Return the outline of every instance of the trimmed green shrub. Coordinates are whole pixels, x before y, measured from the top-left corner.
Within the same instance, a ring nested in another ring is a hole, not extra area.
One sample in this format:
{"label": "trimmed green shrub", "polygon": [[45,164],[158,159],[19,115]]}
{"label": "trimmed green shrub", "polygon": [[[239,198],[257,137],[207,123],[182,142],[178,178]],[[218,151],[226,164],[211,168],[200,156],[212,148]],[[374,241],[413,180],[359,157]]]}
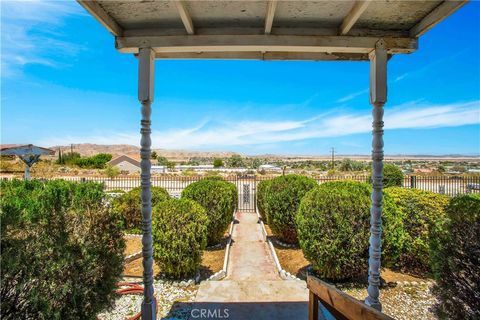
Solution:
{"label": "trimmed green shrub", "polygon": [[[354,181],[335,181],[322,184],[309,192],[303,197],[296,217],[299,241],[306,258],[311,262],[314,269],[320,277],[335,280],[340,280],[357,277],[366,274],[368,267],[368,251],[370,232],[370,223],[371,189],[368,184]],[[383,211],[386,216],[395,217],[398,213],[394,204],[387,196],[384,200]],[[382,235],[386,238],[393,238],[397,236],[394,232],[394,227],[386,226]],[[394,245],[384,249],[384,255],[394,255],[398,249]]]}
{"label": "trimmed green shrub", "polygon": [[264,209],[267,219],[269,225],[274,234],[278,236],[283,241],[289,243],[297,243],[298,241],[296,229],[295,216],[302,197],[310,190],[317,186],[316,180],[308,177],[297,175],[287,175],[277,177],[271,180],[266,189],[265,194],[265,202]]}
{"label": "trimmed green shrub", "polygon": [[182,192],[182,198],[190,199],[195,201],[205,208],[209,220],[208,227],[208,237],[207,241],[208,245],[213,245],[219,243],[223,237],[226,229],[232,220],[232,216],[237,204],[237,191],[234,184],[224,181],[207,179],[203,179],[187,186]]}
{"label": "trimmed green shrub", "polygon": [[103,185],[89,182],[80,184],[59,180],[46,182],[18,181],[2,182],[0,187],[1,238],[1,319],[96,319],[97,314],[113,304],[115,296],[114,290],[123,270],[123,253],[125,245],[119,223],[103,203],[104,196]]}
{"label": "trimmed green shrub", "polygon": [[447,196],[416,189],[409,189],[397,187],[385,188],[385,193],[391,197],[401,212],[403,221],[403,242],[402,251],[399,256],[396,266],[404,270],[421,273],[425,272],[429,270],[430,256],[429,244],[430,232],[438,221],[444,220],[445,214],[445,208],[449,201]]}
{"label": "trimmed green shrub", "polygon": [[201,262],[202,252],[206,245],[208,218],[205,209],[193,200],[187,199],[169,199],[155,206],[153,210],[153,224],[152,229],[154,244],[154,260],[159,266],[161,270],[167,277],[180,278],[191,276],[195,274]]}
{"label": "trimmed green shrub", "polygon": [[265,215],[265,210],[266,202],[265,204],[266,198],[266,193],[271,180],[264,180],[258,183],[256,193],[257,191],[257,205],[258,211],[261,217],[264,222],[267,222],[266,213]]}
{"label": "trimmed green shrub", "polygon": [[[404,179],[404,175],[400,168],[397,166],[393,164],[386,163],[384,164],[383,173],[383,186],[384,188],[396,186],[401,187],[403,184]],[[372,175],[370,175],[369,180],[370,182],[372,179]]]}
{"label": "trimmed green shrub", "polygon": [[[119,197],[115,198],[112,202],[113,211],[121,217],[122,227],[129,232],[140,233],[142,225],[142,215],[141,210],[142,206],[141,195],[141,188],[137,187],[124,194]],[[160,187],[151,187],[152,201],[152,207],[161,202],[170,198],[168,192],[164,189]]]}
{"label": "trimmed green shrub", "polygon": [[432,290],[438,301],[434,308],[436,315],[441,319],[480,319],[480,236],[480,195],[464,195],[452,199],[446,210],[447,219],[432,234],[431,240],[432,262],[432,269],[437,283]]}

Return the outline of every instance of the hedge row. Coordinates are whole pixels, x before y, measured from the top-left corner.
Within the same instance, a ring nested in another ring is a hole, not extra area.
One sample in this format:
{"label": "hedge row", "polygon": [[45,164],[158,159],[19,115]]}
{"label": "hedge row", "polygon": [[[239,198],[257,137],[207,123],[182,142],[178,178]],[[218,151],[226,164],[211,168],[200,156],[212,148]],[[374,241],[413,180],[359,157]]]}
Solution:
{"label": "hedge row", "polygon": [[433,291],[438,300],[433,310],[440,319],[480,319],[480,236],[480,195],[465,195],[454,198],[446,208],[446,219],[434,231],[430,241],[432,256],[432,268],[436,282]]}
{"label": "hedge row", "polygon": [[[371,185],[352,181],[340,181],[325,183],[318,186],[308,178],[290,175],[261,182],[258,187],[258,206],[260,213],[269,224],[273,232],[281,239],[288,242],[294,242],[298,236],[300,246],[318,274],[326,278],[337,279],[351,278],[365,273],[368,261],[368,242],[370,230]],[[382,265],[414,273],[430,272],[431,252],[430,246],[431,236],[445,219],[445,209],[450,197],[421,190],[396,187],[384,188],[383,206]]]}
{"label": "hedge row", "polygon": [[123,260],[124,242],[121,229],[115,215],[103,203],[104,195],[102,185],[90,182],[79,184],[60,180],[44,182],[15,180],[7,182],[3,181],[0,186],[1,252],[1,319],[95,319],[97,313],[110,306],[115,296],[114,290],[123,270]]}

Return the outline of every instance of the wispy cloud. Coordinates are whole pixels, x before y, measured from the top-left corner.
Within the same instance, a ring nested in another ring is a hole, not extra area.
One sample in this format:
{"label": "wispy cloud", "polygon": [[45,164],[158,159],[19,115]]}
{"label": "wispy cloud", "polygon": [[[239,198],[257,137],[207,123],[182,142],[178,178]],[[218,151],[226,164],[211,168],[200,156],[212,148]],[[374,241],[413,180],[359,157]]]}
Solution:
{"label": "wispy cloud", "polygon": [[[445,63],[450,60],[455,59],[467,52],[467,50],[463,49],[453,54],[448,56],[431,62],[418,69],[401,74],[392,77],[393,81],[389,81],[389,83],[394,84],[408,78],[421,75],[430,69],[435,68]],[[344,96],[335,101],[338,103],[343,103],[352,100],[357,97],[361,95],[369,93],[369,88],[365,88],[365,89],[354,92]]]}
{"label": "wispy cloud", "polygon": [[369,92],[369,89],[367,88],[347,95],[337,100],[336,102],[341,103],[349,101],[357,97],[358,96],[365,94]]}
{"label": "wispy cloud", "polygon": [[62,57],[70,57],[80,51],[83,47],[74,43],[59,31],[66,18],[73,15],[80,15],[84,14],[80,7],[73,1],[53,1],[31,0],[29,1],[1,1],[1,30],[2,54],[1,58],[2,72],[2,77],[9,77],[21,74],[25,65],[34,64],[52,67],[61,67],[68,64]]}
{"label": "wispy cloud", "polygon": [[[347,114],[337,115],[329,113],[312,118],[303,120],[222,122],[218,123],[205,122],[195,127],[152,132],[152,143],[155,148],[180,149],[197,149],[265,145],[286,142],[301,141],[314,138],[329,138],[371,132],[371,114]],[[432,105],[413,102],[409,104],[385,109],[385,129],[409,129],[451,127],[480,123],[480,101],[439,105]],[[138,144],[139,138],[138,132],[100,132],[96,134],[87,136],[56,137],[42,140],[40,144],[49,146],[73,143],[82,143],[86,142],[102,144]]]}

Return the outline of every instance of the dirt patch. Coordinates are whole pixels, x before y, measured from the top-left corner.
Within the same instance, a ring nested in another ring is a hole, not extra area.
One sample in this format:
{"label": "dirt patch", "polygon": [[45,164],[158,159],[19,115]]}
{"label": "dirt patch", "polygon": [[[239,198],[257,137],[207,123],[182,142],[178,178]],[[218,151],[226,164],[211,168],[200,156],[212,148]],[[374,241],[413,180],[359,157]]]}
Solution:
{"label": "dirt patch", "polygon": [[[222,269],[224,260],[225,250],[228,238],[224,238],[219,246],[212,248],[208,248],[203,251],[202,260],[200,271],[201,279],[206,279]],[[125,277],[143,277],[143,270],[142,259],[140,258],[125,264],[123,273]],[[127,248],[125,252],[131,252],[129,254],[141,251],[142,244],[140,237],[126,237]],[[161,270],[155,262],[154,264],[154,275],[155,277],[159,275]]]}
{"label": "dirt patch", "polygon": [[220,245],[213,248],[208,248],[203,251],[201,267],[200,268],[200,273],[201,279],[206,279],[217,272],[219,272],[223,268],[225,253],[225,249],[228,242],[228,237],[224,237],[221,242]]}
{"label": "dirt patch", "polygon": [[131,236],[127,235],[123,238],[125,238],[126,247],[124,253],[125,257],[138,252],[142,251],[142,245],[141,238],[139,237]]}

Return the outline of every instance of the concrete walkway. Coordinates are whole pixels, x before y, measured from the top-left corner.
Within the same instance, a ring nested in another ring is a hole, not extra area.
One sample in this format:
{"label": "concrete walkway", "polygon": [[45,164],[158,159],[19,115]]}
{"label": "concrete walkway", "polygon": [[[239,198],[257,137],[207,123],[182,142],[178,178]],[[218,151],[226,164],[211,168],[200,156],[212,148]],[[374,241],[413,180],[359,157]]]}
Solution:
{"label": "concrete walkway", "polygon": [[275,264],[267,243],[263,240],[261,226],[258,222],[258,216],[254,213],[248,213],[238,212],[236,215],[237,224],[235,224],[232,238],[233,242],[230,253],[226,280],[247,281],[266,280],[281,280],[276,268]]}
{"label": "concrete walkway", "polygon": [[252,320],[257,319],[274,320],[308,319],[308,290],[304,281],[296,280],[283,280],[279,276],[267,244],[262,237],[261,226],[255,213],[239,213],[235,216],[238,222],[234,227],[232,238],[233,242],[230,254],[226,279],[219,281],[203,281],[198,291],[192,311],[191,319],[201,318],[197,315],[206,315],[201,319],[214,319],[225,318],[237,320],[247,319]]}

